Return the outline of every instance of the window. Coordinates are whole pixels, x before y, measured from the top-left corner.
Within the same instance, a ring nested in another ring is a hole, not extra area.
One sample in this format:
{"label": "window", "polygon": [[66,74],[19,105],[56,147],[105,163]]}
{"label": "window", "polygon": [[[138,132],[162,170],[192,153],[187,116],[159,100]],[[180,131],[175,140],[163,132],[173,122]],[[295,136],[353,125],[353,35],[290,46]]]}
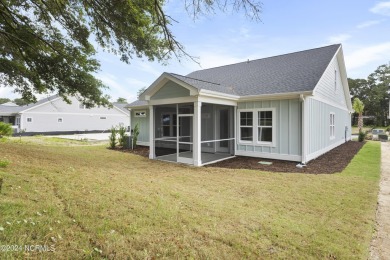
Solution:
{"label": "window", "polygon": [[100,119],[105,120],[103,119],[107,119],[107,117],[100,117]]}
{"label": "window", "polygon": [[162,117],[162,136],[168,137],[172,136],[176,136],[177,131],[176,126],[177,128],[177,115],[172,113],[173,114],[169,113],[170,114],[163,114]]}
{"label": "window", "polygon": [[58,123],[62,123],[63,122],[63,118],[58,118],[57,121]]}
{"label": "window", "polygon": [[272,143],[273,139],[273,112],[271,111],[258,111],[258,142],[268,142]]}
{"label": "window", "polygon": [[253,112],[240,112],[240,139],[241,141],[252,142],[253,140]]}
{"label": "window", "polygon": [[28,117],[27,120],[28,123],[31,123],[33,121],[32,117]]}
{"label": "window", "polygon": [[135,117],[146,117],[146,111],[135,111]]}
{"label": "window", "polygon": [[330,113],[330,139],[334,139],[335,137],[335,115],[334,113]]}

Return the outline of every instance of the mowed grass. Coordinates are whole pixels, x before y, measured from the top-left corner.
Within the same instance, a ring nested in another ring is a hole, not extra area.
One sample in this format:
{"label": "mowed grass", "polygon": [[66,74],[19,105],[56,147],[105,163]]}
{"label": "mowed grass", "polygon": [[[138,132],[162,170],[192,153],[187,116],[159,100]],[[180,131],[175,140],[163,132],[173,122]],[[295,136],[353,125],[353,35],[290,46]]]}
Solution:
{"label": "mowed grass", "polygon": [[250,170],[235,170],[212,168],[198,168],[150,160],[132,154],[109,150],[102,146],[43,146],[32,143],[20,143],[9,141],[0,143],[0,159],[11,161],[8,166],[0,169],[0,177],[4,178],[0,201],[0,245],[43,245],[54,248],[54,252],[27,252],[23,250],[0,252],[0,258],[42,258],[46,259],[107,258],[123,259],[130,258],[198,258],[233,259],[248,258],[347,259],[354,258],[367,259],[370,241],[373,233],[380,167],[380,143],[368,142],[343,173],[329,175],[319,175],[263,172]]}

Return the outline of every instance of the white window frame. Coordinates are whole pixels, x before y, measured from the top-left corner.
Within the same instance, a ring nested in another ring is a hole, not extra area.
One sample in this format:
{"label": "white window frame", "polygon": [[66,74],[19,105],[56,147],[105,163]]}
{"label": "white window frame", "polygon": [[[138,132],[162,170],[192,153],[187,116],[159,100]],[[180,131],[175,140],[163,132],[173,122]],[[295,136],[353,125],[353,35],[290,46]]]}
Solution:
{"label": "white window frame", "polygon": [[136,110],[134,116],[137,117],[146,117],[147,116],[146,111],[147,110],[138,110],[137,112]]}
{"label": "white window frame", "polygon": [[335,114],[334,112],[330,112],[329,121],[329,130],[330,140],[336,139],[335,138]]}
{"label": "white window frame", "polygon": [[[260,109],[256,109],[257,113],[256,111],[256,136],[257,144],[264,146],[270,146],[274,147],[275,145],[275,121],[276,123],[275,118],[276,112],[275,114],[276,109],[274,108],[262,108]],[[267,125],[265,128],[272,128],[272,140],[271,142],[267,142],[258,140],[258,129],[261,127],[265,127],[263,126],[259,126],[258,124],[259,118],[258,116],[259,112],[265,112],[263,111],[268,111],[272,112],[272,126],[268,127]]]}
{"label": "white window frame", "polygon": [[61,117],[57,118],[57,123],[63,123],[63,119],[64,118]]}
{"label": "white window frame", "polygon": [[[244,109],[242,110],[238,110],[238,133],[237,140],[242,144],[252,144],[255,142],[254,131],[254,122],[255,118],[254,113],[255,113],[253,110],[249,109]],[[241,112],[252,112],[252,126],[241,126]],[[248,128],[252,128],[252,141],[241,140],[241,128],[243,127]]]}
{"label": "white window frame", "polygon": [[[164,137],[175,137],[174,134],[174,128],[177,129],[178,123],[178,117],[176,113],[177,112],[168,112],[164,113],[165,112],[161,113],[161,136]],[[164,125],[163,122],[163,117],[164,115],[168,115],[170,116],[170,120],[169,129],[170,134],[169,136],[165,136],[164,133],[164,126],[167,127],[168,127],[168,125]],[[176,125],[174,125],[173,118],[175,115],[176,117]],[[176,133],[176,137],[178,135],[177,131]]]}
{"label": "white window frame", "polygon": [[[33,118],[31,117],[27,117],[26,120],[27,123],[32,123],[33,122]],[[29,120],[30,118],[30,122]]]}
{"label": "white window frame", "polygon": [[[266,108],[244,109],[237,109],[237,132],[237,136],[238,144],[247,145],[261,146],[265,146],[276,147],[276,108],[270,107],[272,108]],[[258,124],[258,112],[262,112],[260,111],[271,111],[272,113],[272,142],[266,142],[258,140],[258,130],[260,126]],[[249,141],[241,140],[241,112],[252,112],[253,114],[253,120],[252,125],[253,137],[252,141]]]}

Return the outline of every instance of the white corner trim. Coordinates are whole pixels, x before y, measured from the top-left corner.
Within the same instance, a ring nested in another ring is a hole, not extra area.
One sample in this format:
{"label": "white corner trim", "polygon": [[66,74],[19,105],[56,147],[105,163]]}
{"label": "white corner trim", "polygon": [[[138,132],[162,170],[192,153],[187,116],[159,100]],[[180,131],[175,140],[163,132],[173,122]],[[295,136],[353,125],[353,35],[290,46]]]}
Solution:
{"label": "white corner trim", "polygon": [[273,159],[280,160],[293,161],[300,162],[302,157],[299,155],[278,154],[274,153],[268,153],[256,152],[246,151],[236,150],[236,155],[239,156],[245,156],[259,158]]}
{"label": "white corner trim", "polygon": [[[317,151],[307,155],[306,159],[306,163],[314,159],[315,159],[320,156],[331,150],[344,143],[345,143],[345,139],[344,138],[339,141],[330,145],[329,146]],[[347,139],[348,141],[348,138]]]}

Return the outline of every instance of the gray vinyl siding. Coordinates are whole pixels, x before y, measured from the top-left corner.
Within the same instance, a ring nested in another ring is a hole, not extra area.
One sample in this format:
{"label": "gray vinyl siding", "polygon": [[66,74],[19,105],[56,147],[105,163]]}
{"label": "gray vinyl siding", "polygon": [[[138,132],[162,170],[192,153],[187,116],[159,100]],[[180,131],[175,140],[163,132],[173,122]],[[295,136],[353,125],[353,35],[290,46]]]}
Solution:
{"label": "gray vinyl siding", "polygon": [[169,81],[153,95],[151,97],[152,100],[161,99],[167,99],[172,98],[189,96],[190,95],[190,91],[187,89],[171,81]]}
{"label": "gray vinyl siding", "polygon": [[[81,109],[79,106],[79,101],[73,97],[71,99],[72,103],[68,104],[60,98],[55,99],[49,102],[20,113],[21,121],[21,130],[28,132],[55,132],[78,131],[107,131],[113,126],[117,126],[121,124],[125,126],[129,126],[129,115],[128,115],[116,108],[96,107],[89,109]],[[27,118],[32,118],[32,122],[27,122]],[[62,118],[62,123],[58,123],[58,118]]]}
{"label": "gray vinyl siding", "polygon": [[[131,116],[131,128],[133,129],[138,122],[139,125],[139,131],[138,142],[148,143],[149,141],[149,109],[147,108],[143,109],[132,109]],[[146,111],[146,117],[135,117],[135,113],[139,111]]]}
{"label": "gray vinyl siding", "polygon": [[[318,83],[315,90],[315,96],[322,99],[326,100],[341,106],[346,107],[346,99],[343,84],[341,78],[339,66],[338,62],[337,57],[334,57]],[[335,75],[335,70],[336,72],[336,78]]]}
{"label": "gray vinyl siding", "polygon": [[[349,140],[351,136],[351,124],[350,115],[348,111],[338,108],[320,101],[311,98],[306,99],[307,105],[307,114],[309,122],[308,129],[308,155],[312,154],[317,153],[322,150],[323,151],[330,147],[339,143],[345,141],[345,127],[348,126],[347,135],[347,139]],[[330,138],[330,113],[335,113],[335,138],[333,139]]]}
{"label": "gray vinyl siding", "polygon": [[[302,152],[301,145],[302,130],[301,129],[301,104],[299,99],[291,99],[289,100],[281,100],[259,101],[238,103],[237,114],[241,110],[263,108],[275,108],[275,130],[276,128],[275,136],[276,140],[274,147],[268,146],[264,146],[257,144],[240,144],[238,135],[239,131],[239,122],[237,122],[237,151],[252,152],[255,158],[256,154],[263,153],[301,156]],[[257,134],[257,131],[253,134]]]}

